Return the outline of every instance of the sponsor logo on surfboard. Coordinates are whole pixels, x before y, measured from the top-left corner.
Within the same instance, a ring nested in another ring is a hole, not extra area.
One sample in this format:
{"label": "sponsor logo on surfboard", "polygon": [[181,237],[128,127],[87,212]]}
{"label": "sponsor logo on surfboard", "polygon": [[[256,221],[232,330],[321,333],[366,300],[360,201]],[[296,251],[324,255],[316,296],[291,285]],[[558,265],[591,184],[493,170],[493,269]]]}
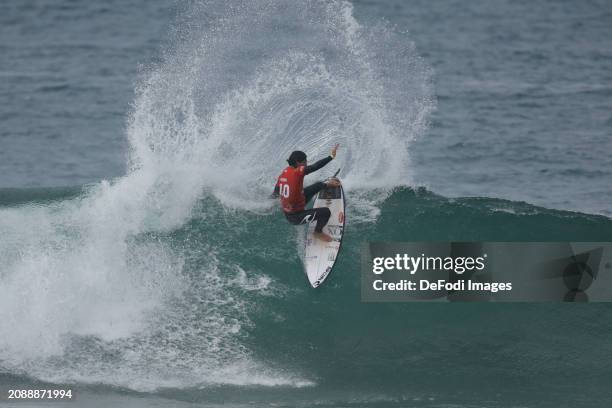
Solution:
{"label": "sponsor logo on surfboard", "polygon": [[332,238],[337,238],[341,235],[342,231],[342,227],[341,226],[333,225],[326,226],[328,233],[334,237]]}
{"label": "sponsor logo on surfboard", "polygon": [[323,281],[330,272],[332,268],[332,267],[328,266],[322,276],[313,283],[313,287],[318,287]]}

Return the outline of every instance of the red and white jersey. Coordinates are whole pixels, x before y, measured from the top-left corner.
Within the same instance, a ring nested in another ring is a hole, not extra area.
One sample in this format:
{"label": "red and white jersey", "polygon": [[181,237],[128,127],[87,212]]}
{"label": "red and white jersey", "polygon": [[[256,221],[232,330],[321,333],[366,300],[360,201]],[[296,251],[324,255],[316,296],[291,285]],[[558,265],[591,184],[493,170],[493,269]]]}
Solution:
{"label": "red and white jersey", "polygon": [[295,167],[289,166],[278,176],[277,184],[281,205],[284,212],[291,213],[305,210],[305,198],[303,190],[303,185],[305,173],[305,165]]}

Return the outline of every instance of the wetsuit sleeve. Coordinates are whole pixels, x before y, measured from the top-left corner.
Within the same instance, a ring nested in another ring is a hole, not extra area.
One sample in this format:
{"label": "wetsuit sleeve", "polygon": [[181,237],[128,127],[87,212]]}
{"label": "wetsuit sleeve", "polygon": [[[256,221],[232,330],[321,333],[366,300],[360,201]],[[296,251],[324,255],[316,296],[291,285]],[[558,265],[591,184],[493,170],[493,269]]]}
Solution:
{"label": "wetsuit sleeve", "polygon": [[318,161],[311,165],[307,166],[306,165],[305,172],[306,175],[316,171],[320,169],[333,160],[333,156],[329,156],[325,158]]}
{"label": "wetsuit sleeve", "polygon": [[309,202],[315,194],[316,194],[321,190],[326,187],[326,183],[324,182],[318,182],[314,184],[304,188],[304,194],[306,203],[307,202]]}

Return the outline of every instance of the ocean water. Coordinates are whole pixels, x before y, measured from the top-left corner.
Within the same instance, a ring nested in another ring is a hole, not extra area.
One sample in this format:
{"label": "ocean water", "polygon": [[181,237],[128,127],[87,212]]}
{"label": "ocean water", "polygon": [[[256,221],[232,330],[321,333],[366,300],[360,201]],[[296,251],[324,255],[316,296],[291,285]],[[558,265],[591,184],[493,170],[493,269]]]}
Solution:
{"label": "ocean water", "polygon": [[[77,400],[56,406],[96,406],[479,407],[602,407],[609,403],[611,308],[608,304],[361,304],[358,253],[363,241],[458,240],[525,241],[612,241],[610,198],[612,115],[612,8],[608,2],[412,1],[199,1],[174,3],[138,0],[97,3],[62,0],[0,3],[0,388],[72,387]],[[336,161],[309,179],[314,180],[340,169],[348,198],[347,230],[340,260],[326,284],[315,291],[308,287],[299,256],[300,229],[287,224],[268,195],[288,153],[299,147],[313,157],[324,156],[336,142],[341,144]],[[36,406],[41,404],[18,402],[6,406]]]}

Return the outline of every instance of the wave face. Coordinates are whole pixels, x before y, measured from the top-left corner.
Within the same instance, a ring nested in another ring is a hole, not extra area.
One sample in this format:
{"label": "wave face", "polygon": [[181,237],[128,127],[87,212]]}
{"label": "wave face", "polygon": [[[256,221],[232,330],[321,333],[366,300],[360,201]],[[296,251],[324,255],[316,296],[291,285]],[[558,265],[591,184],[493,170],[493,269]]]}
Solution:
{"label": "wave face", "polygon": [[[254,400],[275,400],[295,406],[309,406],[315,396],[324,404],[370,406],[374,401],[385,406],[428,406],[434,401],[473,404],[474,382],[477,378],[478,396],[508,407],[525,397],[524,403],[549,396],[552,390],[562,390],[562,401],[575,401],[605,389],[608,369],[605,357],[610,351],[609,305],[517,304],[368,304],[360,302],[359,255],[362,241],[405,240],[612,241],[612,220],[599,216],[545,209],[524,203],[487,198],[445,198],[423,189],[395,188],[379,207],[380,214],[374,221],[350,217],[358,208],[349,201],[347,230],[342,253],[334,272],[323,287],[314,291],[308,286],[296,248],[299,229],[286,223],[277,211],[261,214],[242,209],[229,210],[210,192],[198,199],[184,223],[173,229],[152,229],[124,233],[134,220],[117,219],[119,198],[101,200],[114,186],[99,187],[75,199],[73,190],[65,190],[66,199],[43,190],[21,194],[31,200],[25,205],[18,193],[2,209],[0,246],[2,259],[0,298],[0,367],[14,378],[30,378],[58,383],[111,385],[173,398],[201,401],[230,401],[244,407]],[[569,368],[573,372],[589,372],[588,388],[565,373]],[[530,389],[524,384],[526,371],[538,388]],[[518,386],[527,393],[518,398],[514,391]]]}
{"label": "wave face", "polygon": [[[128,175],[112,181],[66,190],[3,190],[0,223],[0,280],[0,366],[3,372],[56,383],[102,384],[143,391],[167,388],[251,385],[301,387],[317,384],[316,375],[305,367],[276,361],[258,353],[249,336],[260,325],[252,312],[259,310],[261,298],[292,299],[292,293],[303,293],[301,275],[294,265],[296,251],[295,231],[270,213],[272,204],[267,197],[288,153],[297,148],[307,151],[311,158],[325,156],[333,144],[341,143],[339,158],[320,178],[341,167],[347,190],[354,193],[354,214],[373,221],[381,201],[394,186],[409,183],[409,142],[422,133],[433,106],[430,69],[418,57],[410,40],[382,24],[365,26],[354,20],[349,2],[308,1],[215,2],[193,2],[183,10],[159,63],[144,69],[126,128],[130,146]],[[288,319],[287,313],[271,313],[268,325]],[[249,56],[251,64],[238,63],[236,57]]]}

